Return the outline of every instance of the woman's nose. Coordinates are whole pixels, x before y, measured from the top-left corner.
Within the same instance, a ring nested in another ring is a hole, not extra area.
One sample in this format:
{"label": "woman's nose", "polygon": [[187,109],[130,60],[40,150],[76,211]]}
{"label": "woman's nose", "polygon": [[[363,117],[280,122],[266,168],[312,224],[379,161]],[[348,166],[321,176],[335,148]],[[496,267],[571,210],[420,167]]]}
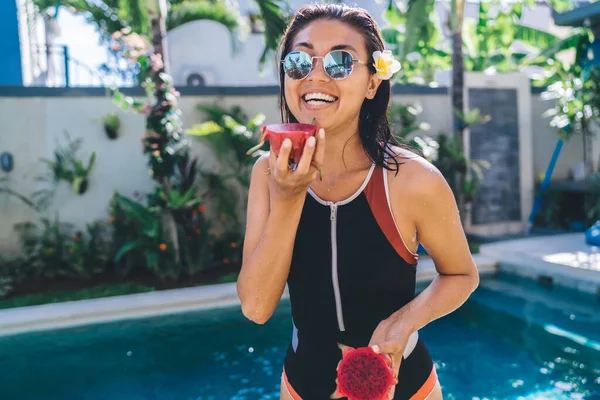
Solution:
{"label": "woman's nose", "polygon": [[324,66],[324,58],[313,58],[313,64],[312,69],[307,78],[309,80],[322,81],[326,81],[330,79],[330,78],[325,71]]}

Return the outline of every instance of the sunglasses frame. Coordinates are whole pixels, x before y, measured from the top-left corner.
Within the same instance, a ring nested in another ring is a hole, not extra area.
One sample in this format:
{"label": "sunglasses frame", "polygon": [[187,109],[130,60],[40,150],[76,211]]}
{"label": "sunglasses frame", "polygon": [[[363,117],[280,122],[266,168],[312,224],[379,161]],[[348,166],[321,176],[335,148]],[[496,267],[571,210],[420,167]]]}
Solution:
{"label": "sunglasses frame", "polygon": [[[354,70],[354,63],[368,65],[368,63],[359,59],[355,59],[349,51],[341,49],[337,49],[329,52],[324,56],[312,56],[306,52],[301,50],[295,50],[288,53],[281,62],[284,66],[283,65],[284,74],[289,78],[295,81],[300,81],[306,79],[313,71],[315,67],[314,59],[322,59],[322,67],[324,71],[331,79],[338,80],[342,80],[348,78]],[[352,61],[352,67],[347,75],[341,78],[335,78],[330,75],[325,67],[324,59],[329,56],[334,52],[340,52],[347,53],[351,57]],[[309,72],[304,77],[299,79],[295,79],[289,76],[286,71],[285,67],[285,63],[288,57],[294,53],[301,53],[305,54],[310,58],[311,62],[311,68]]]}

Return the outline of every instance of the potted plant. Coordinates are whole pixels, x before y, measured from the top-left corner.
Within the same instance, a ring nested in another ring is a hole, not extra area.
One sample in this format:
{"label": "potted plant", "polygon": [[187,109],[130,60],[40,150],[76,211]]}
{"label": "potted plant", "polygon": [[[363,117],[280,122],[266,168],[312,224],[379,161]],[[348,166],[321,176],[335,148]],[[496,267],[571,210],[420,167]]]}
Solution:
{"label": "potted plant", "polygon": [[115,140],[118,136],[119,130],[121,123],[120,118],[117,113],[106,114],[103,121],[104,123],[104,129],[106,133],[109,138]]}

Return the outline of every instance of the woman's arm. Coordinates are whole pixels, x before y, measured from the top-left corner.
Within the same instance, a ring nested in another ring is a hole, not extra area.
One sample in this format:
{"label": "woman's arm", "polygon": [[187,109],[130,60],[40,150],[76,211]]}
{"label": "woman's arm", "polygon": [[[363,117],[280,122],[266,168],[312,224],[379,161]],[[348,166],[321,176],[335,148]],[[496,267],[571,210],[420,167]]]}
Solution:
{"label": "woman's arm", "polygon": [[[423,245],[433,260],[438,273],[429,286],[410,302],[379,324],[373,334],[369,346],[376,345],[376,351],[390,355],[395,373],[399,371],[403,353],[411,334],[437,319],[450,313],[460,307],[479,285],[479,274],[469,249],[454,196],[447,182],[439,170],[422,158],[415,158],[402,166],[410,177],[407,182],[398,180],[394,183],[402,183],[402,191],[410,193],[405,198],[411,199],[409,204],[403,204],[413,215],[419,242]],[[395,387],[391,387],[389,395],[393,399]]]}
{"label": "woman's arm", "polygon": [[249,319],[260,324],[265,323],[270,317],[277,306],[284,290],[289,271],[294,241],[304,201],[302,196],[297,201],[281,202],[274,202],[272,210],[270,204],[268,158],[258,160],[253,169],[248,199],[246,231],[244,241],[242,267],[237,282],[237,291],[241,302],[243,314]]}
{"label": "woman's arm", "polygon": [[288,277],[296,234],[308,187],[317,176],[317,170],[310,165],[314,155],[315,161],[322,165],[325,144],[324,133],[321,129],[316,140],[312,137],[307,141],[300,161],[295,171],[289,171],[288,162],[292,142],[286,138],[277,158],[272,151],[269,156],[259,159],[253,168],[248,199],[246,231],[244,241],[242,266],[237,282],[237,292],[242,304],[242,312],[249,319],[259,324],[266,323],[278,305]]}
{"label": "woman's arm", "polygon": [[464,303],[479,284],[479,276],[477,268],[470,251],[460,218],[455,198],[444,176],[429,163],[423,165],[424,160],[419,162],[421,166],[419,176],[419,184],[414,188],[416,201],[414,205],[416,226],[418,239],[432,259],[439,275],[412,301],[395,313],[394,317],[411,333],[418,330],[433,321],[454,311]]}

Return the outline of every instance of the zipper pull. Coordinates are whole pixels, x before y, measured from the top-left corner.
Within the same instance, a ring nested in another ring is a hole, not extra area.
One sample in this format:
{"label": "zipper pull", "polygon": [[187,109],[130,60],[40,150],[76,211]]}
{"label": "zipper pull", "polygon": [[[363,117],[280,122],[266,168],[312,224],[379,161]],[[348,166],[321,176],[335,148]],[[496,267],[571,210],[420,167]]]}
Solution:
{"label": "zipper pull", "polygon": [[331,205],[331,211],[330,218],[332,221],[335,220],[336,216],[336,213],[337,205],[333,203]]}

